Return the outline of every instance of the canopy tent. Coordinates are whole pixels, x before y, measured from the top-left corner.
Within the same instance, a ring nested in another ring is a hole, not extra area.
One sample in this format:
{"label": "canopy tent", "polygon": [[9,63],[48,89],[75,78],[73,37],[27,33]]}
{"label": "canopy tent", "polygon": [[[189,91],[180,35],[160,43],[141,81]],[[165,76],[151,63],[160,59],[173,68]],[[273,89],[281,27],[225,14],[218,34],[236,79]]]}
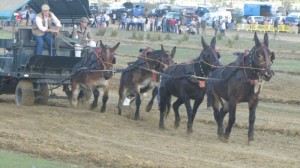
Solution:
{"label": "canopy tent", "polygon": [[15,11],[16,10],[23,6],[30,1],[28,0],[0,0],[0,19],[10,19]]}
{"label": "canopy tent", "polygon": [[83,17],[89,17],[91,14],[89,10],[89,1],[87,0],[0,0],[0,19],[9,19],[13,15],[14,11],[18,9],[26,4],[31,8],[38,14],[41,10],[41,6],[46,3],[50,6],[50,10],[55,14],[62,23],[69,23],[80,22],[80,18]]}

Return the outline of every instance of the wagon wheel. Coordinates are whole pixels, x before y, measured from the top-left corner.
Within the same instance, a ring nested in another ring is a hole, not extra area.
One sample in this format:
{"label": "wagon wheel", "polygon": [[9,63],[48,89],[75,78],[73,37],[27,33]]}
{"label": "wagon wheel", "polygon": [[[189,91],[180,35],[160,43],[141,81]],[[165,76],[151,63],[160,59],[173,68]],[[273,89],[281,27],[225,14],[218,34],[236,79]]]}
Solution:
{"label": "wagon wheel", "polygon": [[46,105],[48,104],[49,88],[47,84],[40,84],[40,88],[41,90],[36,94],[41,97],[39,98],[36,99],[36,103],[42,105]]}
{"label": "wagon wheel", "polygon": [[33,84],[29,81],[21,80],[23,81],[19,81],[15,91],[15,101],[18,106],[28,106],[33,105],[35,97],[34,98]]}

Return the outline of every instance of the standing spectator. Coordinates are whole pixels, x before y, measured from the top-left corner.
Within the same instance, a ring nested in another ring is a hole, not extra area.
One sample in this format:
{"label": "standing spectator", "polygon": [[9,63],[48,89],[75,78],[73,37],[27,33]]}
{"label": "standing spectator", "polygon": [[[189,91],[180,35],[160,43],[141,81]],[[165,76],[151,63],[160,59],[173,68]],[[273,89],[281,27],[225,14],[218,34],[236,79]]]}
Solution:
{"label": "standing spectator", "polygon": [[106,27],[108,27],[110,22],[110,16],[107,14],[105,14],[105,17]]}
{"label": "standing spectator", "polygon": [[219,28],[219,20],[216,18],[214,18],[213,21],[212,26],[215,31],[214,36],[217,36]]}
{"label": "standing spectator", "polygon": [[167,21],[166,17],[163,17],[162,22],[162,31],[164,34],[167,30],[167,23],[166,19]]}
{"label": "standing spectator", "polygon": [[220,31],[222,36],[225,36],[226,25],[225,20],[222,20],[220,27]]}
{"label": "standing spectator", "polygon": [[98,14],[93,14],[94,19],[94,23],[93,23],[96,29],[97,27],[98,29],[99,24],[98,26],[98,22],[97,18]]}
{"label": "standing spectator", "polygon": [[143,19],[141,15],[138,19],[137,28],[138,31],[142,31],[142,29]]}
{"label": "standing spectator", "polygon": [[154,24],[154,31],[157,31],[158,17],[155,17]]}
{"label": "standing spectator", "polygon": [[27,9],[25,18],[26,20],[26,25],[27,27],[29,22],[30,16],[30,11],[28,10]]}
{"label": "standing spectator", "polygon": [[178,33],[181,34],[182,32],[181,27],[181,23],[182,23],[180,19],[177,19],[177,25]]}
{"label": "standing spectator", "polygon": [[121,18],[122,22],[122,27],[120,28],[125,30],[126,19],[126,15],[124,14],[122,14]]}
{"label": "standing spectator", "polygon": [[175,31],[175,25],[176,23],[175,18],[172,18],[170,21],[171,28],[171,32],[174,33]]}
{"label": "standing spectator", "polygon": [[148,26],[147,27],[149,20],[148,22],[148,18],[149,17],[145,16],[143,18],[143,30],[146,31],[146,30]]}
{"label": "standing spectator", "polygon": [[17,22],[17,26],[20,26],[22,22],[22,13],[20,12],[19,11],[16,17]]}
{"label": "standing spectator", "polygon": [[153,28],[155,20],[153,17],[153,15],[150,19],[150,30],[152,33],[153,29]]}
{"label": "standing spectator", "polygon": [[207,23],[206,19],[202,19],[201,21],[202,35],[206,35],[206,29]]}
{"label": "standing spectator", "polygon": [[196,18],[196,25],[197,23],[196,28],[197,34],[201,33],[199,31],[199,30],[201,26],[201,17],[197,17],[199,18]]}
{"label": "standing spectator", "polygon": [[127,15],[126,22],[126,30],[129,31],[130,29],[131,22],[131,18],[128,16]]}
{"label": "standing spectator", "polygon": [[137,30],[138,24],[138,18],[137,17],[133,17],[133,29],[136,30]]}
{"label": "standing spectator", "polygon": [[162,22],[162,18],[158,18],[157,26],[156,31],[161,31]]}

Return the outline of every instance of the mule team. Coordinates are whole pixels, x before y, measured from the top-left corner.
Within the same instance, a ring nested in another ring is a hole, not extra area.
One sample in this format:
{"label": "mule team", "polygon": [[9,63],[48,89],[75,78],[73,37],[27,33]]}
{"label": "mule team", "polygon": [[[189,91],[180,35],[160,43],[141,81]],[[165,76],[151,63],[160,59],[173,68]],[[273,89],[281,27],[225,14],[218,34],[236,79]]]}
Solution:
{"label": "mule team", "polygon": [[[174,126],[178,127],[180,122],[179,107],[183,104],[185,105],[188,118],[187,127],[187,133],[193,132],[192,125],[198,109],[203,100],[206,93],[212,105],[214,113],[214,117],[218,127],[217,131],[219,139],[226,142],[230,135],[231,130],[236,118],[236,107],[239,102],[248,102],[249,112],[249,120],[248,141],[254,141],[254,130],[255,114],[258,103],[258,97],[262,81],[268,81],[274,74],[271,68],[272,63],[275,58],[275,54],[269,50],[269,41],[267,33],[264,36],[263,42],[260,42],[255,31],[254,38],[254,45],[251,50],[244,53],[240,53],[235,61],[224,67],[220,62],[220,54],[216,49],[216,37],[212,38],[209,46],[202,37],[201,41],[203,49],[198,56],[190,62],[178,64],[173,63],[176,50],[175,46],[171,52],[166,51],[162,44],[160,50],[155,50],[151,48],[141,49],[140,55],[136,61],[129,64],[127,68],[122,71],[120,82],[118,108],[120,116],[122,112],[122,103],[127,95],[131,95],[135,97],[136,110],[135,111],[135,121],[140,118],[139,110],[141,102],[141,98],[140,94],[152,89],[152,97],[147,106],[147,111],[151,110],[154,98],[158,93],[160,115],[159,128],[165,129],[164,121],[171,108],[171,97],[177,97],[173,104],[173,109],[175,113],[175,119]],[[71,78],[71,83],[70,102],[75,108],[78,100],[84,96],[87,97],[93,93],[95,99],[91,105],[91,109],[96,109],[99,95],[98,87],[102,87],[104,91],[102,102],[101,112],[105,112],[109,89],[109,79],[114,75],[114,64],[116,63],[115,52],[120,43],[112,47],[105,45],[100,40],[100,45],[90,50],[81,62],[81,68],[76,69]],[[228,124],[224,131],[223,123],[224,116],[229,113]],[[191,99],[195,100],[192,107],[190,102]],[[91,61],[86,61],[87,56]],[[92,69],[89,68],[94,65]]]}

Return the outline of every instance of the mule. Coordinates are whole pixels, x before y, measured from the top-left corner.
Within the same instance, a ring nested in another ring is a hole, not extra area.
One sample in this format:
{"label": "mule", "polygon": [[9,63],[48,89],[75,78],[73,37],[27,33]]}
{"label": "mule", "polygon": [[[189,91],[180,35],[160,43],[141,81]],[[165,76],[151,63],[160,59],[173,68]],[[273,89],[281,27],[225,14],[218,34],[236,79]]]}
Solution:
{"label": "mule", "polygon": [[[268,34],[265,33],[263,42],[261,44],[255,31],[254,38],[255,44],[249,52],[248,51],[241,55],[233,62],[228,65],[213,72],[210,76],[210,78],[215,78],[220,80],[208,80],[208,95],[212,97],[212,102],[215,120],[218,126],[217,134],[219,139],[225,142],[227,142],[236,119],[236,107],[238,103],[247,102],[249,110],[249,118],[248,141],[249,142],[254,140],[254,124],[256,116],[256,109],[258,105],[259,95],[261,86],[259,81],[264,80],[268,82],[275,73],[270,69],[275,57],[274,52],[271,52],[269,48],[269,43]],[[228,124],[224,132],[223,123],[224,117],[229,112]],[[220,101],[223,101],[222,105],[220,106]]]}
{"label": "mule", "polygon": [[98,88],[103,88],[103,91],[101,112],[105,112],[106,108],[106,104],[108,99],[109,89],[109,81],[113,75],[114,71],[114,65],[116,62],[115,53],[114,53],[119,46],[119,43],[112,47],[105,45],[100,40],[100,47],[91,48],[91,51],[88,52],[86,56],[87,58],[82,59],[84,67],[78,69],[74,73],[71,78],[71,103],[73,107],[77,107],[77,102],[80,91],[84,91],[85,94],[92,90],[94,98],[90,108],[95,109],[98,104],[98,98],[100,94]]}
{"label": "mule", "polygon": [[[164,121],[165,113],[167,113],[166,108],[172,96],[178,97],[177,99],[173,104],[173,109],[175,113],[175,120],[174,125],[176,129],[179,125],[180,121],[180,117],[178,109],[184,102],[188,118],[187,127],[187,132],[189,133],[193,132],[192,125],[197,112],[198,108],[202,102],[206,92],[205,85],[205,79],[212,70],[217,67],[222,65],[219,60],[220,56],[216,49],[216,37],[212,38],[210,45],[209,46],[201,36],[201,41],[203,49],[199,56],[190,63],[184,63],[173,66],[166,69],[161,77],[161,81],[159,89],[160,100],[159,104],[160,114],[159,129],[165,129]],[[190,101],[191,99],[195,100],[194,104],[192,109]]]}
{"label": "mule", "polygon": [[176,51],[176,47],[173,47],[171,53],[163,49],[165,48],[161,44],[161,50],[156,50],[143,52],[142,56],[138,60],[131,64],[122,72],[121,76],[119,89],[118,114],[121,115],[122,111],[122,103],[124,100],[126,91],[134,95],[135,99],[136,108],[135,113],[135,120],[139,120],[140,116],[139,112],[141,102],[141,98],[140,93],[145,92],[156,85],[158,80],[157,76],[157,72],[162,72],[166,66],[174,64],[173,58],[174,58]]}

